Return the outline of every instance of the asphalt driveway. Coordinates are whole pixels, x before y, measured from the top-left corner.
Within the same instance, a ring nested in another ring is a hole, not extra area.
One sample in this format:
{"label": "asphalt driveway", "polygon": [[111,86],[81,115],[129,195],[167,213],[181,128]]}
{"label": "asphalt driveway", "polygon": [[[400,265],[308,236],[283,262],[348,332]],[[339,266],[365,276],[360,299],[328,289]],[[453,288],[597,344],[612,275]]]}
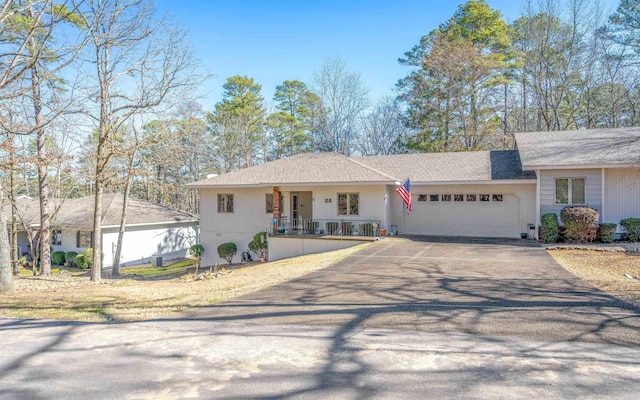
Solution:
{"label": "asphalt driveway", "polygon": [[466,398],[470,399],[593,398],[636,399],[640,388],[640,313],[567,273],[542,249],[525,241],[390,238],[373,244],[336,265],[298,279],[230,301],[190,311],[169,319],[110,325],[0,318],[0,399],[164,399],[187,398],[245,399],[331,399]]}
{"label": "asphalt driveway", "polygon": [[640,321],[638,310],[585,283],[562,268],[539,246],[529,241],[411,237],[407,238],[390,238],[367,248],[331,267],[292,281],[263,290],[232,301],[196,310],[188,314],[190,318],[220,321],[250,321],[256,323],[292,323],[410,330],[430,332],[448,332],[506,336],[546,340],[579,341],[640,345]]}

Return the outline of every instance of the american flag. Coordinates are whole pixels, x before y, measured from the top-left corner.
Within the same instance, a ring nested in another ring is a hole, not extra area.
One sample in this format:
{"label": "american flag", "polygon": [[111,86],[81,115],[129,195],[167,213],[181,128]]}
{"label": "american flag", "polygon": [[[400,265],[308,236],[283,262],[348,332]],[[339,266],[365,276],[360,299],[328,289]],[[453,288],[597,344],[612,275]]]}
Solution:
{"label": "american flag", "polygon": [[402,199],[404,202],[406,206],[408,215],[411,213],[412,209],[412,200],[410,186],[410,182],[409,177],[402,185],[396,189],[396,191]]}

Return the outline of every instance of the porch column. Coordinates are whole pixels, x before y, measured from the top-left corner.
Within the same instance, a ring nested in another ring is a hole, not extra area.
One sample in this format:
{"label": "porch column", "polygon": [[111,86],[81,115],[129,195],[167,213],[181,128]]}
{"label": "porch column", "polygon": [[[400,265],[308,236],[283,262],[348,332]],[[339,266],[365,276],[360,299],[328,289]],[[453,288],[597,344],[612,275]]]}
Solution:
{"label": "porch column", "polygon": [[280,195],[280,191],[279,187],[274,186],[273,189],[273,220],[274,218],[275,222],[273,225],[273,232],[277,232],[279,223],[280,222],[281,212]]}

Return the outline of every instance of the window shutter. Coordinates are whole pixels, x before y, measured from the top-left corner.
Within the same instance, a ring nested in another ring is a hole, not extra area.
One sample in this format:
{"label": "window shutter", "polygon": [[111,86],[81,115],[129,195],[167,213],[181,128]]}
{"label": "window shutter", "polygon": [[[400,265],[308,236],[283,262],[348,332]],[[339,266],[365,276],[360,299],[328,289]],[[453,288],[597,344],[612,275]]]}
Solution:
{"label": "window shutter", "polygon": [[77,231],[76,234],[76,248],[80,248],[80,231]]}

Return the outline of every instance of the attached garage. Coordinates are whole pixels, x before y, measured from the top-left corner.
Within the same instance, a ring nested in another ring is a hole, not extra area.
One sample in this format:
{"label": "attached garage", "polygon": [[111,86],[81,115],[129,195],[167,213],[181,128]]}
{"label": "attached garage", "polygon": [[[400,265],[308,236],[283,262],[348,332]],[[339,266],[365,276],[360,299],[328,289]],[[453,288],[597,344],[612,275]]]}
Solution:
{"label": "attached garage", "polygon": [[442,185],[416,186],[412,187],[413,210],[411,214],[394,218],[401,233],[417,235],[479,237],[510,238],[519,238],[521,233],[528,233],[528,225],[535,222],[535,185],[527,184],[490,184],[484,185],[465,184],[461,185]]}

